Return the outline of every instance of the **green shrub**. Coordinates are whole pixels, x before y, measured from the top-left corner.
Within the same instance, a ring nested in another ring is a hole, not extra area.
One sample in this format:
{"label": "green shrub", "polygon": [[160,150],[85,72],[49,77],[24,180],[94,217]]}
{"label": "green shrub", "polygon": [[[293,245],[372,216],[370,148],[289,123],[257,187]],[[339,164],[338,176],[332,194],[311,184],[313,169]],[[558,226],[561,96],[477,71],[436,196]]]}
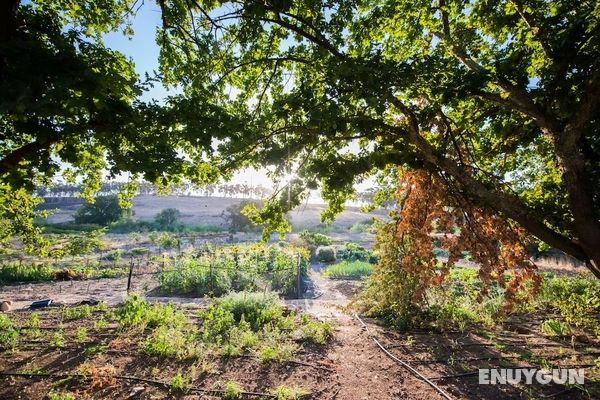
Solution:
{"label": "green shrub", "polygon": [[334,248],[329,246],[321,246],[323,247],[318,247],[316,251],[316,259],[320,262],[327,263],[331,263],[336,261],[336,253]]}
{"label": "green shrub", "polygon": [[47,396],[49,396],[48,399],[51,400],[75,400],[75,396],[73,394],[67,393],[58,393],[52,392]]}
{"label": "green shrub", "polygon": [[344,247],[337,250],[336,257],[338,260],[349,261],[361,261],[368,262],[372,264],[377,263],[377,257],[363,247],[355,243],[346,243]]}
{"label": "green shrub", "polygon": [[579,326],[593,326],[598,323],[596,315],[600,312],[600,284],[596,279],[582,275],[574,277],[555,277],[551,275],[547,275],[543,281],[538,295],[536,300],[539,306],[547,306],[558,309],[567,322]]}
{"label": "green shrub", "polygon": [[56,271],[50,266],[43,264],[31,264],[10,263],[0,266],[0,282],[4,283],[21,282],[47,281],[55,279]]}
{"label": "green shrub", "polygon": [[157,244],[161,247],[165,249],[169,249],[178,246],[180,243],[179,239],[170,234],[166,232],[164,232],[158,236],[157,240]]}
{"label": "green shrub", "polygon": [[332,239],[327,236],[323,234],[306,230],[305,230],[301,232],[300,231],[299,236],[309,244],[315,246],[328,246],[332,244]]}
{"label": "green shrub", "polygon": [[99,237],[104,234],[105,230],[103,229],[99,229],[87,233],[83,235],[70,236],[69,241],[65,249],[67,254],[75,256],[89,254],[98,249],[103,247],[104,243]]}
{"label": "green shrub", "polygon": [[373,265],[367,262],[361,261],[343,261],[339,263],[334,264],[326,268],[323,274],[327,277],[339,279],[359,279],[368,276],[372,273],[373,269]]}
{"label": "green shrub", "polygon": [[296,400],[309,393],[307,391],[299,387],[292,387],[281,385],[270,391],[272,395],[273,394],[276,400]]}
{"label": "green shrub", "polygon": [[303,316],[303,320],[302,331],[304,339],[315,344],[324,345],[333,334],[333,326],[330,322],[324,321],[322,322],[311,320],[304,315]]}
{"label": "green shrub", "polygon": [[198,357],[200,351],[197,342],[196,330],[191,328],[185,329],[178,327],[168,326],[162,325],[153,330],[151,334],[144,340],[140,347],[140,352],[146,355],[167,358],[185,359]]}
{"label": "green shrub", "polygon": [[125,299],[124,304],[115,311],[115,317],[122,327],[132,327],[139,326],[152,328],[162,326],[182,327],[187,320],[186,316],[182,312],[177,310],[172,304],[149,304],[143,297],[138,294],[133,294]]}
{"label": "green shrub", "polygon": [[283,315],[283,308],[281,303],[275,294],[269,293],[262,293],[242,292],[240,293],[233,293],[214,301],[207,309],[200,312],[200,317],[203,321],[204,337],[228,337],[235,326],[240,326],[244,329],[250,329],[256,332],[262,329],[265,325],[277,320]]}
{"label": "green shrub", "polygon": [[223,389],[224,393],[223,394],[223,398],[227,400],[234,400],[241,399],[243,390],[239,383],[236,383],[238,382],[232,380],[228,380],[224,385]]}
{"label": "green shrub", "polygon": [[174,208],[167,208],[162,210],[156,215],[155,220],[158,225],[164,229],[171,229],[175,227],[178,223],[181,217],[181,213],[178,209]]}
{"label": "green shrub", "polygon": [[211,260],[207,258],[205,259],[181,258],[174,266],[168,267],[162,270],[158,277],[161,289],[164,293],[193,294],[200,295],[211,294],[219,296],[227,292],[231,286],[231,280],[226,270],[219,268],[211,268]]}
{"label": "green shrub", "polygon": [[119,204],[118,196],[114,195],[109,196],[97,196],[94,203],[86,203],[74,214],[74,221],[78,224],[96,224],[104,226],[121,219],[130,214],[130,211],[122,209]]}

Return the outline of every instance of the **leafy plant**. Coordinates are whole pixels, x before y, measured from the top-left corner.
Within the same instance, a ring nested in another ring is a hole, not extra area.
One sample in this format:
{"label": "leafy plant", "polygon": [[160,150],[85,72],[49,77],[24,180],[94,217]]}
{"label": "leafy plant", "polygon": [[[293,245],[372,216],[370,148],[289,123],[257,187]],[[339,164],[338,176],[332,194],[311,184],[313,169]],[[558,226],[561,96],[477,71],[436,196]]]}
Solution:
{"label": "leafy plant", "polygon": [[243,390],[239,383],[233,380],[229,380],[225,382],[223,388],[224,392],[222,397],[227,400],[234,400],[241,399]]}
{"label": "leafy plant", "polygon": [[48,399],[51,400],[75,400],[75,396],[73,394],[69,393],[60,393],[52,392],[48,395]]}
{"label": "leafy plant", "polygon": [[165,325],[156,327],[152,332],[144,341],[140,347],[140,352],[145,355],[167,358],[175,358],[179,359],[196,358],[200,355],[200,349],[197,345],[196,331],[188,327],[184,328],[183,327],[163,326]]}
{"label": "leafy plant", "polygon": [[50,341],[49,342],[49,347],[52,348],[61,348],[65,346],[66,340],[65,338],[63,329],[59,329],[53,333]]}
{"label": "leafy plant", "polygon": [[85,343],[88,339],[88,335],[87,328],[83,327],[77,327],[75,335],[75,339],[76,343],[80,343],[78,344]]}
{"label": "leafy plant", "polygon": [[208,252],[201,248],[195,257],[185,257],[178,259],[176,263],[163,269],[158,276],[162,291],[169,293],[186,293],[200,295],[213,295],[218,296],[231,291],[251,291],[268,285],[274,290],[286,295],[295,294],[298,272],[302,275],[306,274],[309,260],[308,253],[305,249],[292,246],[271,246],[261,244],[226,246]]}
{"label": "leafy plant", "polygon": [[6,315],[0,313],[0,346],[4,348],[4,349],[13,350],[16,348],[20,336],[19,332],[15,327],[13,321]]}
{"label": "leafy plant", "polygon": [[563,337],[571,335],[571,330],[568,324],[559,320],[553,319],[548,319],[543,322],[540,327],[541,331],[545,334],[550,336]]}
{"label": "leafy plant", "polygon": [[179,221],[181,217],[181,213],[178,209],[174,208],[167,208],[162,210],[156,215],[155,220],[157,224],[164,229],[172,229]]}
{"label": "leafy plant", "polygon": [[184,393],[188,391],[191,386],[190,378],[184,377],[181,373],[177,373],[171,380],[169,385],[170,389],[174,392]]}
{"label": "leafy plant", "polygon": [[306,230],[301,231],[298,235],[310,245],[317,246],[328,246],[332,244],[332,239],[327,236],[323,234]]}
{"label": "leafy plant", "polygon": [[79,224],[96,224],[105,226],[111,223],[119,220],[128,215],[128,211],[121,208],[118,197],[115,195],[109,196],[100,196],[96,197],[93,203],[89,202],[85,204],[75,213],[74,218],[75,222]]}
{"label": "leafy plant", "polygon": [[367,262],[373,264],[377,263],[377,257],[363,247],[355,243],[346,243],[344,247],[337,250],[336,258],[339,260],[348,261],[360,261]]}
{"label": "leafy plant", "polygon": [[318,247],[316,250],[316,259],[320,262],[327,263],[331,263],[336,261],[336,253],[334,248],[330,246],[321,246],[323,247]]}
{"label": "leafy plant", "polygon": [[51,267],[45,264],[35,264],[13,263],[7,263],[0,266],[0,281],[4,283],[36,281],[44,281],[53,280],[55,276],[55,270]]}
{"label": "leafy plant", "polygon": [[309,393],[305,389],[298,387],[294,387],[283,385],[281,385],[269,391],[274,395],[277,400],[296,400]]}
{"label": "leafy plant", "polygon": [[90,305],[85,304],[80,306],[72,307],[65,307],[63,311],[63,315],[66,320],[72,320],[85,319],[91,317],[93,309]]}

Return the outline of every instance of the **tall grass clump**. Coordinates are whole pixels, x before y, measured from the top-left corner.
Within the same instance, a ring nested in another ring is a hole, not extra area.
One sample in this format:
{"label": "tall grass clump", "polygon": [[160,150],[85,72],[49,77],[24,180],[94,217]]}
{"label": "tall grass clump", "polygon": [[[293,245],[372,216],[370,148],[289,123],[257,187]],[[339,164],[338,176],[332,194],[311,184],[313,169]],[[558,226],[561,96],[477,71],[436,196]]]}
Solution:
{"label": "tall grass clump", "polygon": [[342,262],[332,265],[326,268],[323,273],[326,277],[338,279],[360,279],[364,277],[370,276],[373,270],[373,265],[367,262],[363,261],[342,261]]}

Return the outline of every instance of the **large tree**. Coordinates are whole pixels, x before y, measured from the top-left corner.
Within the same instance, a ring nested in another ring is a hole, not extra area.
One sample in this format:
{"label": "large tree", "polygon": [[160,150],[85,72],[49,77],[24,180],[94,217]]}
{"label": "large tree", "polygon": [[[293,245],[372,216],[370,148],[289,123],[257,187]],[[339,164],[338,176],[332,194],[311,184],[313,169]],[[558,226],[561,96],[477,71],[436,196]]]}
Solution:
{"label": "large tree", "polygon": [[[220,98],[231,113],[246,116],[246,132],[232,131],[221,145],[221,153],[228,156],[221,166],[227,168],[249,163],[267,165],[287,160],[299,177],[293,184],[292,199],[304,188],[320,185],[333,211],[338,211],[357,180],[393,164],[427,169],[445,179],[460,195],[513,221],[540,240],[583,261],[600,278],[600,112],[600,6],[597,1],[537,0],[486,0],[464,1],[442,0],[351,0],[247,1],[159,0],[164,24],[158,40],[162,47],[162,68],[167,82],[180,84],[189,98]],[[294,200],[268,203],[265,212],[280,211]],[[350,143],[359,151],[347,150]]]}
{"label": "large tree", "polygon": [[[66,0],[5,0],[0,3],[0,221],[4,227],[0,231],[0,243],[19,233],[31,249],[40,243],[38,232],[33,225],[34,207],[40,201],[29,196],[36,185],[47,184],[60,173],[70,182],[81,181],[83,194],[92,199],[100,184],[103,175],[115,176],[125,172],[159,184],[181,181],[183,176],[198,181],[214,180],[216,173],[204,160],[204,149],[210,149],[210,138],[223,130],[218,128],[229,121],[227,115],[209,101],[197,102],[175,95],[161,101],[142,101],[142,95],[154,79],[141,79],[135,71],[133,62],[124,55],[104,46],[103,39],[107,32],[121,30],[126,35],[131,35],[129,21],[143,2],[124,0],[91,0],[83,2]],[[132,186],[125,186],[124,193],[133,194]],[[180,130],[182,122],[187,129]]]}
{"label": "large tree", "polygon": [[[105,159],[111,171],[129,170],[147,174],[150,179],[189,174],[201,181],[247,165],[273,165],[279,173],[296,175],[282,198],[268,202],[254,217],[284,226],[283,211],[297,204],[306,189],[321,186],[332,215],[341,208],[358,180],[394,165],[428,169],[466,199],[518,223],[533,236],[585,262],[594,274],[600,278],[600,189],[600,139],[598,122],[600,93],[600,7],[597,1],[536,0],[414,1],[315,0],[271,1],[158,0],[163,21],[156,38],[161,48],[161,79],[164,84],[178,87],[183,93],[160,108],[136,106],[130,80],[123,80],[122,68],[113,81],[109,61],[91,69],[110,83],[100,101],[123,91],[132,95],[116,102],[134,110],[135,119],[103,131],[89,102],[83,107],[67,93],[57,91],[51,104],[60,106],[65,99],[76,102],[65,110],[83,110],[84,118],[66,118],[66,129],[60,125],[63,109],[35,112],[21,119],[28,107],[1,109],[5,135],[1,147],[3,178],[53,165],[48,145],[40,150],[40,138],[61,136],[50,152],[69,161]],[[121,16],[133,6],[124,2],[84,2],[97,6],[75,7],[68,1],[33,1],[26,6],[14,1],[4,2],[14,15],[49,15],[60,24],[53,34],[31,42],[55,47],[43,54],[74,54],[78,60],[89,42],[100,55],[88,55],[88,64],[98,59],[113,60],[114,53],[101,47],[101,40],[89,40],[85,29],[69,36],[71,26],[95,27],[98,20],[117,22],[100,24],[104,30],[122,25]],[[9,89],[19,81],[20,68],[35,76],[63,77],[59,74],[39,75],[46,65],[9,56],[19,42],[36,31],[19,23],[2,24],[2,74],[12,70],[17,79],[1,80]],[[75,158],[76,150],[87,140],[103,148],[102,157]],[[72,50],[64,53],[51,38],[71,38],[85,35],[82,45],[68,44]],[[77,80],[59,85],[43,83],[41,95],[29,103],[36,107],[49,89],[77,87]],[[39,125],[25,131],[19,124],[30,119]],[[71,123],[92,123],[70,130]],[[43,23],[38,30],[57,25]],[[18,104],[14,95],[8,105]]]}

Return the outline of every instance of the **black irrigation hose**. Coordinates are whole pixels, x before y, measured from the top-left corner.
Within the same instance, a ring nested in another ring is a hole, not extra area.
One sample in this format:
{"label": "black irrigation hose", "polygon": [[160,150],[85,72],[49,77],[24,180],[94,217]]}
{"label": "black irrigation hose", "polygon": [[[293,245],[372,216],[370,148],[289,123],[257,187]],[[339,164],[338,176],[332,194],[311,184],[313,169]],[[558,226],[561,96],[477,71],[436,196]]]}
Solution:
{"label": "black irrigation hose", "polygon": [[[0,376],[15,376],[28,378],[32,379],[37,378],[53,377],[54,378],[81,378],[85,379],[90,377],[89,375],[81,374],[40,373],[5,372],[0,372]],[[125,380],[148,383],[166,388],[170,387],[169,383],[164,381],[125,375],[103,375],[102,377],[121,380]],[[218,389],[210,389],[198,387],[190,387],[187,391],[220,395],[228,393],[224,390]],[[240,394],[247,397],[272,398],[276,398],[276,395],[269,393],[246,391],[241,391]],[[312,393],[301,395],[300,398],[312,396]]]}
{"label": "black irrigation hose", "polygon": [[417,377],[428,384],[443,396],[446,400],[453,400],[453,398],[429,379],[413,368],[408,364],[391,353],[371,334],[367,326],[360,318],[356,313],[355,318],[359,321],[369,336],[384,353],[389,357],[395,361],[408,370]]}

